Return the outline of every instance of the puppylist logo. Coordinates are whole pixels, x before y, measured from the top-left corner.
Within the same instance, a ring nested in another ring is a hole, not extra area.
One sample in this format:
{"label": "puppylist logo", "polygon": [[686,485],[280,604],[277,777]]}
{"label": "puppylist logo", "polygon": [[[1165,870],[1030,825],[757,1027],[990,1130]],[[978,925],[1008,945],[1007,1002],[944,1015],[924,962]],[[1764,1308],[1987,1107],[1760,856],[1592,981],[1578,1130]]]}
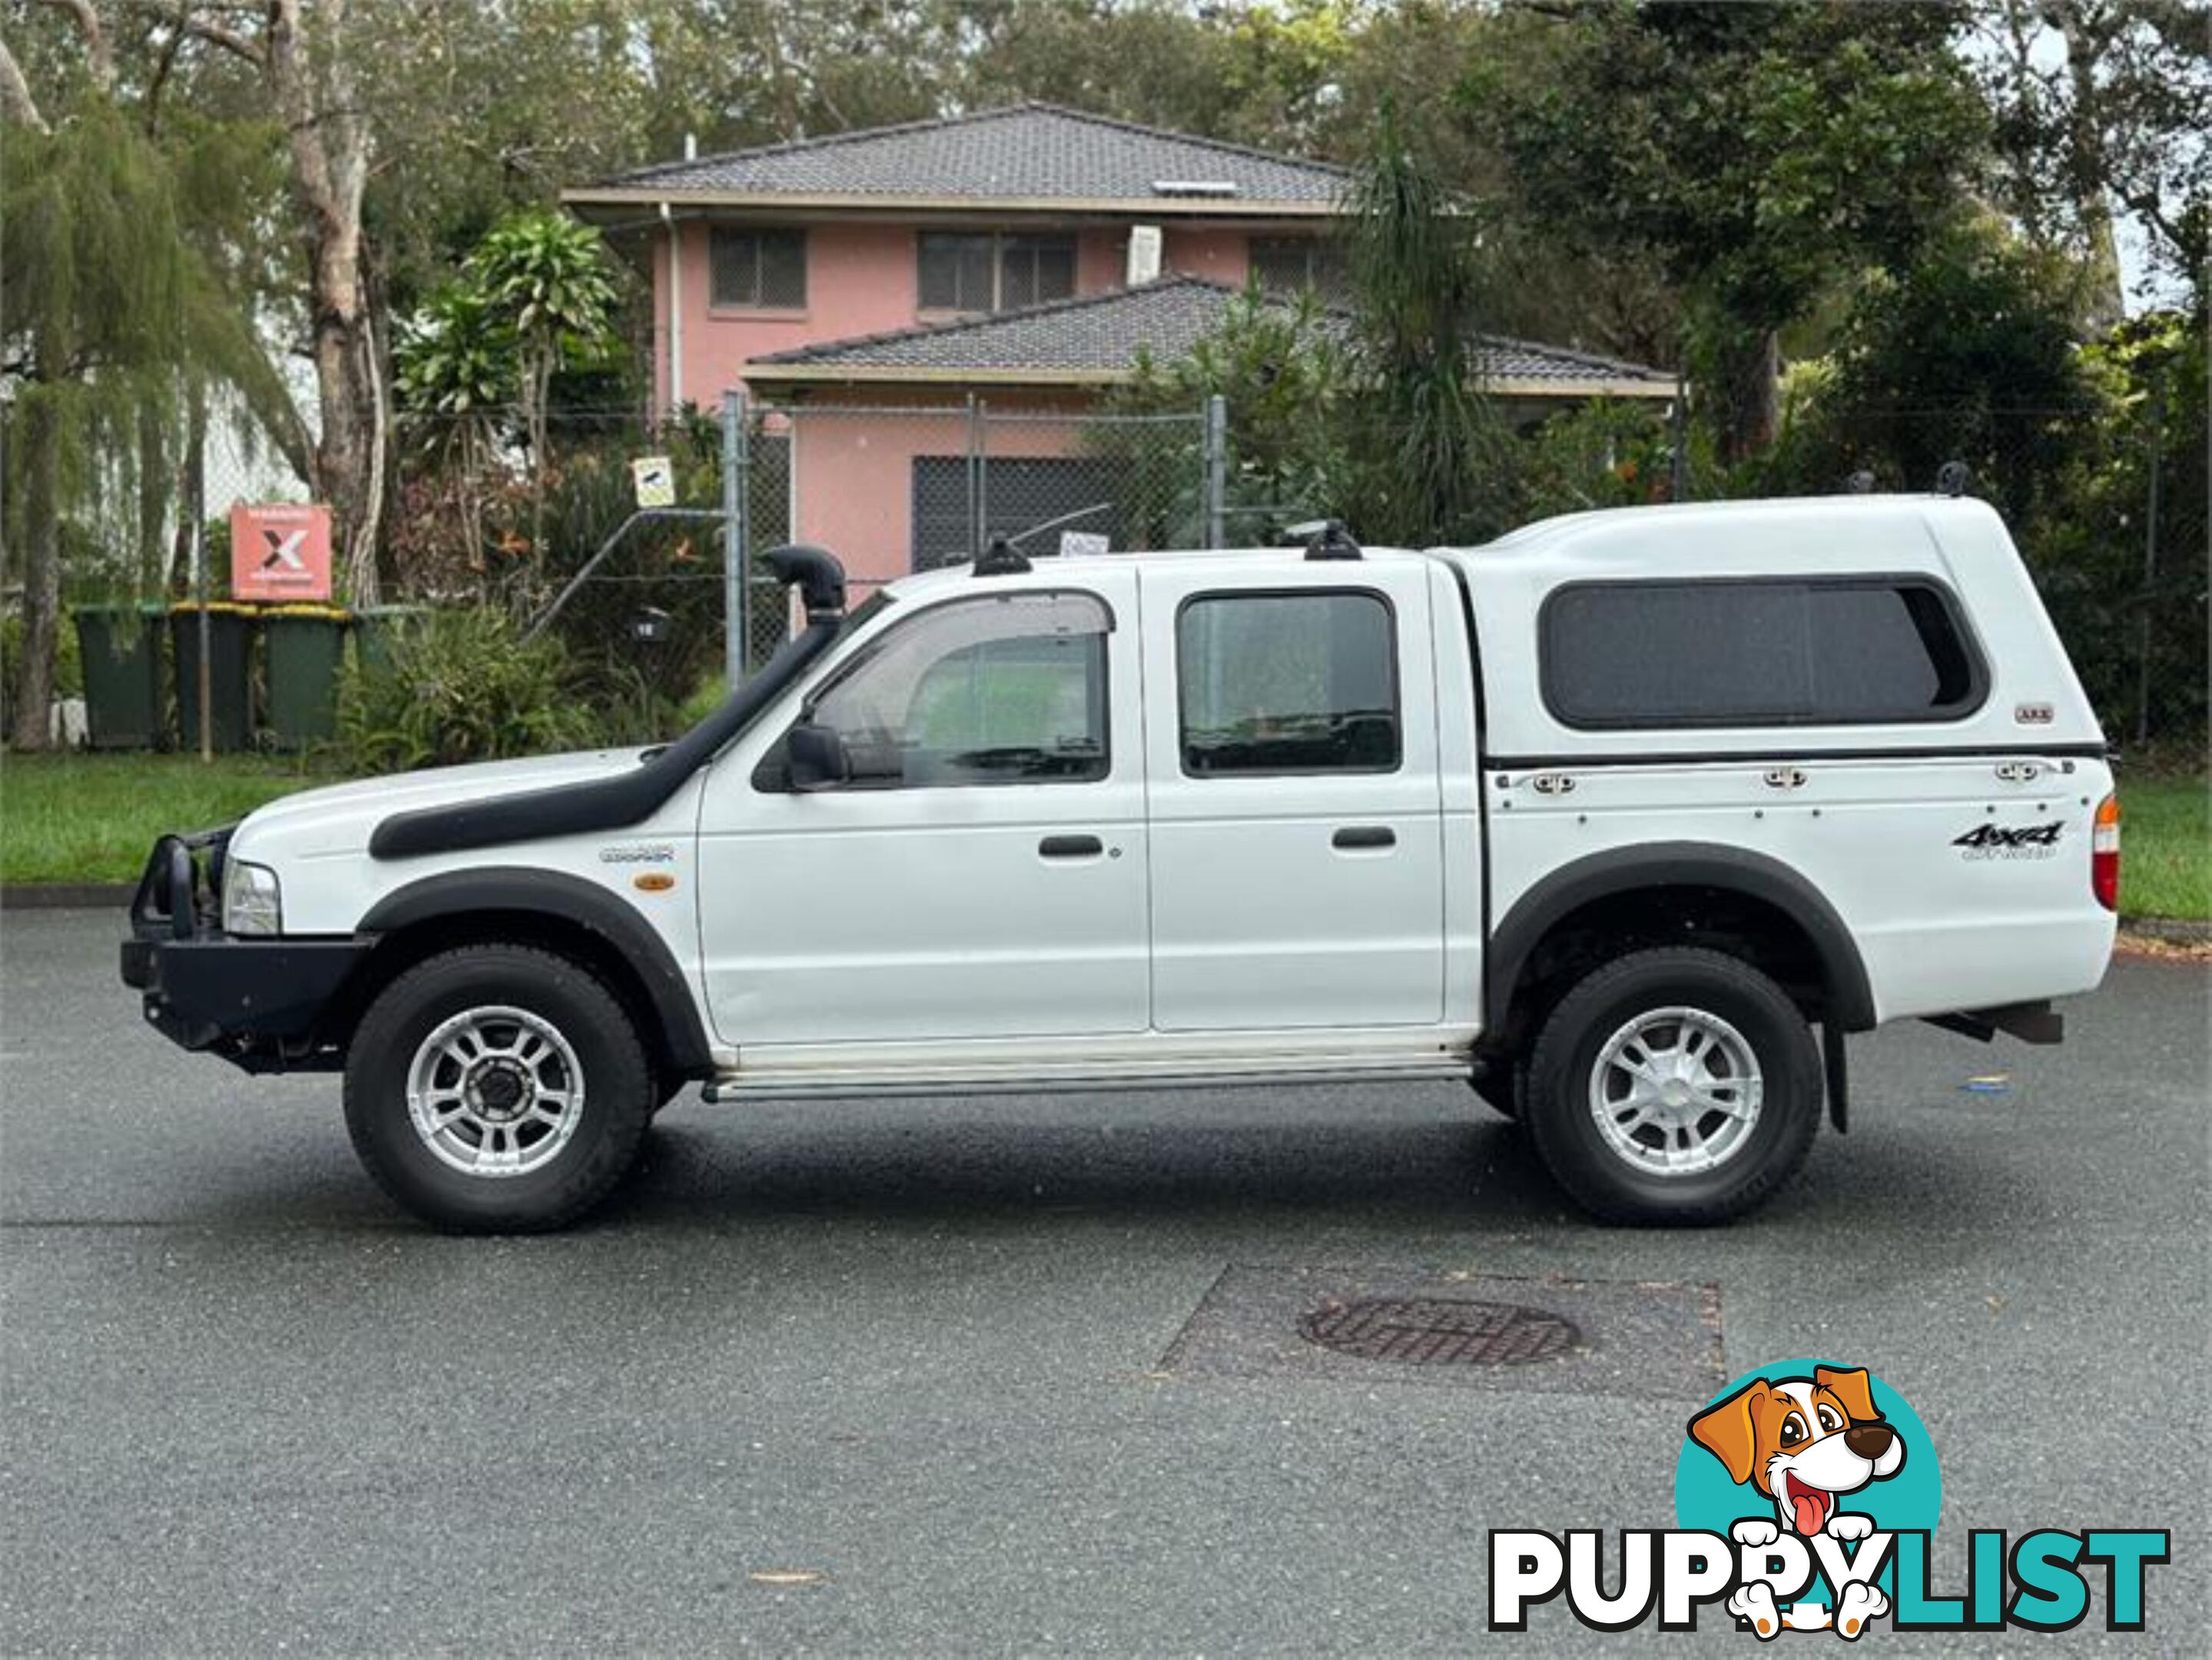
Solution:
{"label": "puppylist logo", "polygon": [[1808,1359],[1778,1363],[1737,1378],[1688,1420],[1677,1458],[1675,1529],[1619,1529],[1611,1546],[1603,1529],[1493,1529],[1490,1535],[1490,1629],[1525,1631],[1529,1608],[1563,1596],[1574,1616],[1590,1629],[1622,1632],[1655,1619],[1662,1631],[1695,1631],[1700,1609],[1714,1608],[1760,1641],[1821,1630],[1853,1642],[1884,1620],[1895,1630],[2063,1632],[2089,1618],[2093,1584],[2102,1590],[2105,1629],[2142,1631],[2147,1570],[2169,1560],[2166,1530],[2087,1528],[1972,1531],[1958,1594],[1940,1594],[1931,1545],[1942,1498],[1936,1458],[1924,1425],[1905,1399],[1867,1370]]}

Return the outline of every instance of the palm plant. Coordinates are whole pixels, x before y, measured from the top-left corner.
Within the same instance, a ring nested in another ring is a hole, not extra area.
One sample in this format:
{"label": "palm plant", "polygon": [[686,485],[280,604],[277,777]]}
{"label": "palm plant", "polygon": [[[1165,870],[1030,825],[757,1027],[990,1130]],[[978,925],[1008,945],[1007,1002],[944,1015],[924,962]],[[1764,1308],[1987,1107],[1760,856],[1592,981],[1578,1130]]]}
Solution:
{"label": "palm plant", "polygon": [[1355,430],[1352,520],[1366,538],[1417,544],[1480,539],[1510,525],[1513,514],[1515,460],[1510,433],[1484,391],[1480,352],[1484,289],[1478,219],[1403,141],[1395,112],[1385,104],[1375,148],[1352,186],[1350,246],[1356,313],[1351,350],[1361,392],[1350,404]]}

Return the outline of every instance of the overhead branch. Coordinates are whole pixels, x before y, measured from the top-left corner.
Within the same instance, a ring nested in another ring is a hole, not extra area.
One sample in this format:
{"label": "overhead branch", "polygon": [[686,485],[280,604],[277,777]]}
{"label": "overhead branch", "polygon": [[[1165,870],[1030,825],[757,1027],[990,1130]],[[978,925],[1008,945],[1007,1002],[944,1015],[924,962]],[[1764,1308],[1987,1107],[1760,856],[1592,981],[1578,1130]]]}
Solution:
{"label": "overhead branch", "polygon": [[149,137],[158,132],[162,100],[179,51],[185,38],[181,30],[166,30],[154,72],[150,76],[144,99],[144,127]]}
{"label": "overhead branch", "polygon": [[88,70],[96,89],[104,94],[112,90],[115,71],[112,52],[100,18],[89,0],[41,0],[47,7],[69,14],[84,46]]}
{"label": "overhead branch", "polygon": [[3,41],[0,41],[0,113],[9,123],[45,134],[51,129],[40,111],[19,64]]}
{"label": "overhead branch", "polygon": [[132,9],[185,35],[210,43],[256,66],[262,65],[265,58],[260,41],[210,17],[185,0],[131,0]]}

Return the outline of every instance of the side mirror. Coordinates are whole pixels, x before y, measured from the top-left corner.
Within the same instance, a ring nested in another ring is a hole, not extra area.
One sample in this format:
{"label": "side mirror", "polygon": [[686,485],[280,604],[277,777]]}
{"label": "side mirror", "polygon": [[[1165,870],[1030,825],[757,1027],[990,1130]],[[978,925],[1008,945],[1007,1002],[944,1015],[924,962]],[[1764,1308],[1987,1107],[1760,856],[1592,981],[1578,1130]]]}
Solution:
{"label": "side mirror", "polygon": [[851,780],[851,763],[843,740],[834,728],[810,722],[803,722],[792,727],[785,739],[790,787],[795,792],[806,793],[842,787]]}

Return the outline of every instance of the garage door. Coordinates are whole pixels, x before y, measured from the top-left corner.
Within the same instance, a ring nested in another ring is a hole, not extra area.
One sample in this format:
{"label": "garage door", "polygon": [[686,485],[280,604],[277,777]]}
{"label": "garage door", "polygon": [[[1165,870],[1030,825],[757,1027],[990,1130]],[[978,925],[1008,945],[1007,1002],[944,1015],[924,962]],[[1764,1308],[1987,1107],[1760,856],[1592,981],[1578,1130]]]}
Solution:
{"label": "garage door", "polygon": [[[961,456],[915,458],[913,462],[912,568],[918,571],[968,560],[992,534],[1012,535],[1086,508],[1111,502],[1110,471],[1094,459],[988,459],[978,465],[976,494],[986,522],[980,538],[971,530],[969,459]],[[1069,521],[1069,530],[1111,532],[1114,514],[1103,511]],[[1030,545],[1030,552],[1056,551],[1057,536],[1048,533]]]}

